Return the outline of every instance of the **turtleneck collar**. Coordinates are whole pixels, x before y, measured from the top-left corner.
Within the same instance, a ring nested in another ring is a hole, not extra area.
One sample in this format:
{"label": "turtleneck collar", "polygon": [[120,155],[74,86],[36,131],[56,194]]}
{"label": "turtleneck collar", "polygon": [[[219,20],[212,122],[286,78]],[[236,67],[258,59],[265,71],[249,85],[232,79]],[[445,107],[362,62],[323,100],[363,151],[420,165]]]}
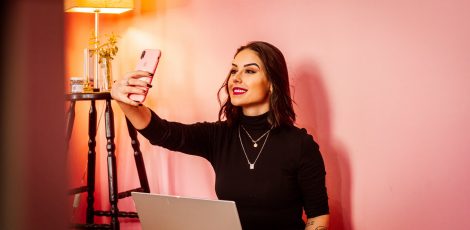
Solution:
{"label": "turtleneck collar", "polygon": [[271,126],[269,122],[268,123],[268,118],[269,112],[267,112],[265,113],[260,115],[254,116],[248,116],[241,114],[240,120],[240,124],[250,129],[269,129]]}

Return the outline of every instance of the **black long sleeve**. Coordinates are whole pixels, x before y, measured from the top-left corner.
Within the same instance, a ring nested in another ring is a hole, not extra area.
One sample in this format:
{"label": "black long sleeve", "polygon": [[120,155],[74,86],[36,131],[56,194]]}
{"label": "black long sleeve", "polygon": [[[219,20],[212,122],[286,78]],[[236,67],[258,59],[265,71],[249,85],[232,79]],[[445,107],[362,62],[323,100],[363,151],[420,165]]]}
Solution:
{"label": "black long sleeve", "polygon": [[[263,151],[260,154],[260,147],[254,148],[244,131],[239,129],[239,124],[229,128],[226,122],[207,122],[191,124],[183,124],[162,119],[152,112],[152,118],[150,124],[139,132],[153,144],[161,146],[171,150],[199,156],[206,158],[212,165],[216,174],[216,192],[219,199],[235,201],[244,230],[257,229],[304,229],[305,225],[302,219],[303,209],[309,218],[329,213],[327,192],[325,185],[325,169],[323,160],[317,144],[305,130],[292,126],[279,127],[272,130],[267,138]],[[239,123],[256,139],[270,128],[266,114],[254,117],[242,117]],[[258,155],[258,159],[254,165],[254,169],[250,169],[247,158],[252,164]],[[245,146],[246,157],[243,151],[241,144]],[[263,137],[260,142],[265,142]]]}

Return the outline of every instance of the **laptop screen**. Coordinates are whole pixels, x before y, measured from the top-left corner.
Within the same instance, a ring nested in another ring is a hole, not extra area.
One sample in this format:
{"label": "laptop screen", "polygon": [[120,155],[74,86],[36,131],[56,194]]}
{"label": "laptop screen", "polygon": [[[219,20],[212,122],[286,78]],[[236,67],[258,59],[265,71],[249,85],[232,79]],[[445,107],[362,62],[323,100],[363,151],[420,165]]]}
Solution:
{"label": "laptop screen", "polygon": [[131,192],[139,218],[143,230],[159,229],[166,230],[184,230],[188,229],[197,230],[242,230],[236,206],[234,201],[202,199],[167,195],[145,193],[135,192]]}

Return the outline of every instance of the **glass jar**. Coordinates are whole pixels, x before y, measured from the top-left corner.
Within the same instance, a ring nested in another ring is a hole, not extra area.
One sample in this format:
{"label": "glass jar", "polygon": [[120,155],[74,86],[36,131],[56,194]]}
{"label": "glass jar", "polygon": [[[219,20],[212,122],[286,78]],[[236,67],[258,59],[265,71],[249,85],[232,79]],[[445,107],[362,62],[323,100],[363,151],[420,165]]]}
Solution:
{"label": "glass jar", "polygon": [[101,91],[110,91],[112,86],[112,71],[111,60],[107,58],[103,58],[100,64],[101,71],[101,77],[100,81],[102,85],[100,86]]}
{"label": "glass jar", "polygon": [[85,80],[81,77],[71,77],[70,79],[71,93],[83,93],[84,87]]}

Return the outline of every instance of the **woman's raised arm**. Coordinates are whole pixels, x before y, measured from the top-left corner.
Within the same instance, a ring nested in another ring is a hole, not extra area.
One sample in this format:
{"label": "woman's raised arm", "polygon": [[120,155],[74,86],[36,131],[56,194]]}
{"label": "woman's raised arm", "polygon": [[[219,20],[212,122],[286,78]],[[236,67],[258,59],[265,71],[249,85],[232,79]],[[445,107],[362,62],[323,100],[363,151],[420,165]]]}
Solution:
{"label": "woman's raised arm", "polygon": [[111,94],[112,98],[116,101],[125,115],[133,125],[137,129],[142,129],[146,127],[149,123],[151,118],[151,113],[150,109],[143,105],[139,102],[131,100],[128,96],[130,93],[134,94],[138,94],[145,95],[152,86],[148,84],[144,81],[138,79],[141,77],[147,77],[149,74],[143,71],[135,71],[127,74],[123,79],[115,81],[113,86],[111,90]]}

